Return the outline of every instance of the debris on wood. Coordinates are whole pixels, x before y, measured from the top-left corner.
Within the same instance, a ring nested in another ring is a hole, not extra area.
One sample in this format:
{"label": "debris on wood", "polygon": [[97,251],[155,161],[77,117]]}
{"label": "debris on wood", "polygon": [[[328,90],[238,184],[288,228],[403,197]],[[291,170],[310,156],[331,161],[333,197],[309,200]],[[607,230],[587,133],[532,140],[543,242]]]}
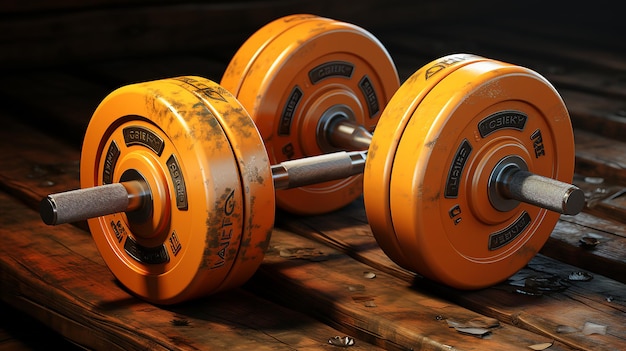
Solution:
{"label": "debris on wood", "polygon": [[350,285],[346,288],[350,291],[353,292],[361,291],[365,291],[365,286],[360,284],[356,284],[354,285]]}
{"label": "debris on wood", "polygon": [[590,176],[586,177],[585,176],[584,180],[586,183],[593,184],[601,184],[604,182],[604,178],[600,177],[588,177]]}
{"label": "debris on wood", "polygon": [[566,334],[576,332],[580,331],[576,328],[571,326],[564,325],[560,325],[556,327],[556,332],[560,334]]}
{"label": "debris on wood", "polygon": [[593,279],[593,275],[591,273],[580,271],[576,272],[569,273],[568,280],[573,281],[589,281]]}
{"label": "debris on wood", "polygon": [[365,308],[366,307],[377,307],[376,303],[372,300],[369,300],[364,303]]}
{"label": "debris on wood", "polygon": [[543,343],[532,345],[529,346],[529,348],[533,350],[540,351],[545,350],[551,347],[554,343],[554,341],[547,343]]}
{"label": "debris on wood", "polygon": [[280,257],[291,259],[303,259],[312,261],[316,262],[323,261],[327,259],[326,255],[320,250],[315,248],[284,248],[279,250]]}
{"label": "debris on wood", "polygon": [[185,319],[178,319],[178,318],[170,321],[170,323],[174,326],[189,326],[189,320]]}
{"label": "debris on wood", "polygon": [[363,273],[364,278],[368,279],[372,279],[376,277],[376,274],[372,272],[367,271]]}
{"label": "debris on wood", "polygon": [[580,246],[586,249],[592,249],[596,247],[600,242],[601,241],[597,238],[592,236],[583,236],[579,241]]}
{"label": "debris on wood", "polygon": [[500,322],[496,319],[488,317],[478,317],[467,321],[461,322],[449,319],[446,320],[449,327],[452,328],[461,333],[478,337],[483,338],[491,334],[493,329],[500,327]]}
{"label": "debris on wood", "polygon": [[329,337],[328,342],[329,344],[334,346],[345,347],[353,346],[355,343],[355,339],[351,337],[347,336],[342,337],[340,336],[335,336],[330,338]]}
{"label": "debris on wood", "polygon": [[585,335],[590,335],[594,334],[605,335],[607,330],[607,326],[591,322],[585,322],[584,327],[583,325],[582,333]]}

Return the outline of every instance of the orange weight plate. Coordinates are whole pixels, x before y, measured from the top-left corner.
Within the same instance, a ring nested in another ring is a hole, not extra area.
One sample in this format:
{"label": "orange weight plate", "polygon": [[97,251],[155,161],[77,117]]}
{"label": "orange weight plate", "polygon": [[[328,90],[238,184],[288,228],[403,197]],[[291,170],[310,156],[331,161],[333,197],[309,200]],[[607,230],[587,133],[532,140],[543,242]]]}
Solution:
{"label": "orange weight plate", "polygon": [[[244,105],[254,120],[263,138],[272,164],[320,154],[334,150],[318,140],[318,128],[324,124],[326,117],[339,113],[372,131],[388,101],[399,86],[399,80],[394,64],[384,47],[369,33],[354,25],[315,16],[303,15],[277,20],[262,28],[247,41],[234,56],[225,73],[221,85],[230,91],[234,91],[238,100]],[[277,191],[277,206],[293,213],[306,214],[318,214],[341,208],[356,199],[362,192],[362,175],[345,179],[293,189]]]}
{"label": "orange weight plate", "polygon": [[[459,68],[474,62],[483,61],[487,59],[477,56],[465,54],[456,54],[443,57],[429,63],[421,68],[408,78],[393,96],[383,112],[378,124],[368,153],[364,175],[364,197],[366,212],[370,226],[379,245],[390,258],[400,265],[406,267],[412,266],[407,262],[415,255],[409,252],[406,259],[396,236],[392,221],[390,202],[389,184],[396,156],[397,145],[407,124],[411,118],[413,111],[418,107],[425,96],[444,78]],[[428,126],[424,124],[425,132]]]}
{"label": "orange weight plate", "polygon": [[[81,188],[89,187],[136,178],[143,178],[149,186],[152,194],[152,209],[147,213],[118,213],[88,220],[93,238],[106,263],[118,280],[137,296],[154,303],[170,304],[216,292],[230,275],[237,259],[244,228],[244,198],[238,158],[234,153],[228,138],[215,115],[232,112],[234,98],[228,97],[218,103],[202,97],[194,88],[174,78],[122,87],[106,97],[96,110],[86,132],[81,159]],[[204,95],[219,90],[219,85],[203,79]]]}
{"label": "orange weight plate", "polygon": [[460,289],[482,288],[503,281],[527,264],[543,246],[557,222],[560,214],[528,204],[519,203],[507,209],[496,209],[489,200],[491,174],[501,161],[513,158],[526,165],[530,172],[569,183],[572,179],[574,168],[574,142],[571,124],[566,107],[555,89],[540,75],[528,69],[496,61],[478,60],[454,70],[433,87],[415,109],[407,112],[410,116],[396,149],[390,181],[390,207],[393,226],[404,257],[412,257],[406,267],[429,278]]}
{"label": "orange weight plate", "polygon": [[190,87],[200,97],[211,110],[224,130],[236,158],[241,178],[243,193],[243,234],[241,240],[241,244],[230,273],[219,289],[224,290],[237,287],[244,283],[256,272],[264,257],[265,252],[268,247],[275,216],[275,191],[268,157],[261,137],[253,121],[249,116],[246,111],[230,93],[222,87],[211,86],[207,85],[206,80],[198,77],[182,77],[177,79]]}

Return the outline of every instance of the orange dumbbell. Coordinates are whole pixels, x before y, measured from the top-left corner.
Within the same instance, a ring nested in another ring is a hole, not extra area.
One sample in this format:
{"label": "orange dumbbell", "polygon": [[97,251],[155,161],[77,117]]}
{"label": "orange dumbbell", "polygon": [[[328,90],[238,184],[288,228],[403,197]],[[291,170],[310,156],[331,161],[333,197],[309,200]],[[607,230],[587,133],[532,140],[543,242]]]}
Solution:
{"label": "orange dumbbell", "polygon": [[398,76],[387,52],[373,36],[355,26],[306,14],[276,20],[253,35],[233,58],[220,84],[201,77],[181,77],[125,86],[108,95],[94,113],[86,133],[81,158],[81,189],[50,195],[42,201],[41,214],[46,224],[58,224],[86,219],[102,257],[120,282],[141,298],[160,304],[175,303],[241,285],[258,269],[270,240],[276,204],[295,213],[319,213],[336,209],[364,195],[366,213],[377,243],[396,263],[429,278],[462,289],[480,288],[502,281],[524,266],[540,249],[555,226],[560,213],[577,214],[585,205],[582,191],[570,184],[574,165],[574,142],[568,113],[556,90],[540,75],[525,68],[472,55],[449,55],[425,65],[398,88]]}

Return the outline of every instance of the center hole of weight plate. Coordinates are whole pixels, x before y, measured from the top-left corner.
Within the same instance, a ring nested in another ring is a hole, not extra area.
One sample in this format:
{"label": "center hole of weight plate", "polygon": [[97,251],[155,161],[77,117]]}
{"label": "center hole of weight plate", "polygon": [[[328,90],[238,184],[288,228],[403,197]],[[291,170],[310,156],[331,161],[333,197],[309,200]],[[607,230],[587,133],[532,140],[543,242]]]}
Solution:
{"label": "center hole of weight plate", "polygon": [[490,175],[488,185],[488,195],[490,202],[495,209],[502,212],[506,212],[512,210],[518,206],[520,202],[505,195],[507,192],[503,188],[507,177],[513,173],[521,170],[528,171],[528,167],[525,161],[520,157],[516,155],[510,155],[505,157],[497,163]]}
{"label": "center hole of weight plate", "polygon": [[[318,122],[316,134],[318,145],[323,153],[328,153],[352,148],[353,140],[352,133],[356,119],[352,110],[346,105],[341,104],[339,105],[333,105],[324,112]],[[341,122],[350,122],[345,124]]]}
{"label": "center hole of weight plate", "polygon": [[126,212],[127,218],[132,229],[133,223],[138,224],[144,223],[152,217],[153,213],[153,202],[152,193],[149,185],[144,176],[138,171],[134,169],[129,169],[124,171],[120,178],[120,182],[137,181],[141,188],[129,196],[129,207],[135,208],[135,210]]}

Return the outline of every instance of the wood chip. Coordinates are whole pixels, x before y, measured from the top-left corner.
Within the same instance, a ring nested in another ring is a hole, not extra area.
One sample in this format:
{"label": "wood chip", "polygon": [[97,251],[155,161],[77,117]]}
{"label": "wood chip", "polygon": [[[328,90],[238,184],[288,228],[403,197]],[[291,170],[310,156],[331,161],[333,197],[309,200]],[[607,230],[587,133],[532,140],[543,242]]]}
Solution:
{"label": "wood chip", "polygon": [[583,325],[582,333],[585,335],[597,334],[601,335],[605,335],[607,330],[607,326],[590,322],[585,322],[584,327]]}
{"label": "wood chip", "polygon": [[372,279],[376,277],[376,274],[372,272],[367,271],[363,273],[364,278],[368,279]]}
{"label": "wood chip", "polygon": [[454,329],[460,333],[474,336],[482,338],[490,334],[491,330],[484,328],[463,327],[455,327]]}
{"label": "wood chip", "polygon": [[364,304],[365,307],[377,307],[376,303],[372,300],[368,300],[370,301],[366,301]]}
{"label": "wood chip", "polygon": [[589,281],[593,279],[593,275],[587,272],[579,271],[577,272],[573,272],[569,274],[568,279],[568,280],[573,281]]}
{"label": "wood chip", "polygon": [[346,347],[353,346],[355,343],[355,339],[348,336],[341,337],[339,336],[334,336],[328,340],[328,343],[332,345],[342,347]]}
{"label": "wood chip", "polygon": [[562,334],[570,333],[580,331],[576,328],[571,326],[564,325],[560,325],[556,327],[556,332]]}
{"label": "wood chip", "polygon": [[587,236],[583,236],[579,241],[580,246],[587,249],[591,249],[596,247],[600,242],[599,239],[593,237]]}
{"label": "wood chip", "polygon": [[287,248],[279,250],[280,257],[291,259],[304,259],[314,261],[320,261],[328,259],[323,252],[315,248]]}
{"label": "wood chip", "polygon": [[467,322],[467,325],[473,327],[488,328],[492,328],[499,327],[500,325],[499,321],[497,319],[489,317],[484,316],[482,317],[473,318]]}
{"label": "wood chip", "polygon": [[554,344],[554,340],[553,342],[547,343],[543,343],[532,345],[529,346],[530,349],[538,351],[545,350],[550,347]]}

